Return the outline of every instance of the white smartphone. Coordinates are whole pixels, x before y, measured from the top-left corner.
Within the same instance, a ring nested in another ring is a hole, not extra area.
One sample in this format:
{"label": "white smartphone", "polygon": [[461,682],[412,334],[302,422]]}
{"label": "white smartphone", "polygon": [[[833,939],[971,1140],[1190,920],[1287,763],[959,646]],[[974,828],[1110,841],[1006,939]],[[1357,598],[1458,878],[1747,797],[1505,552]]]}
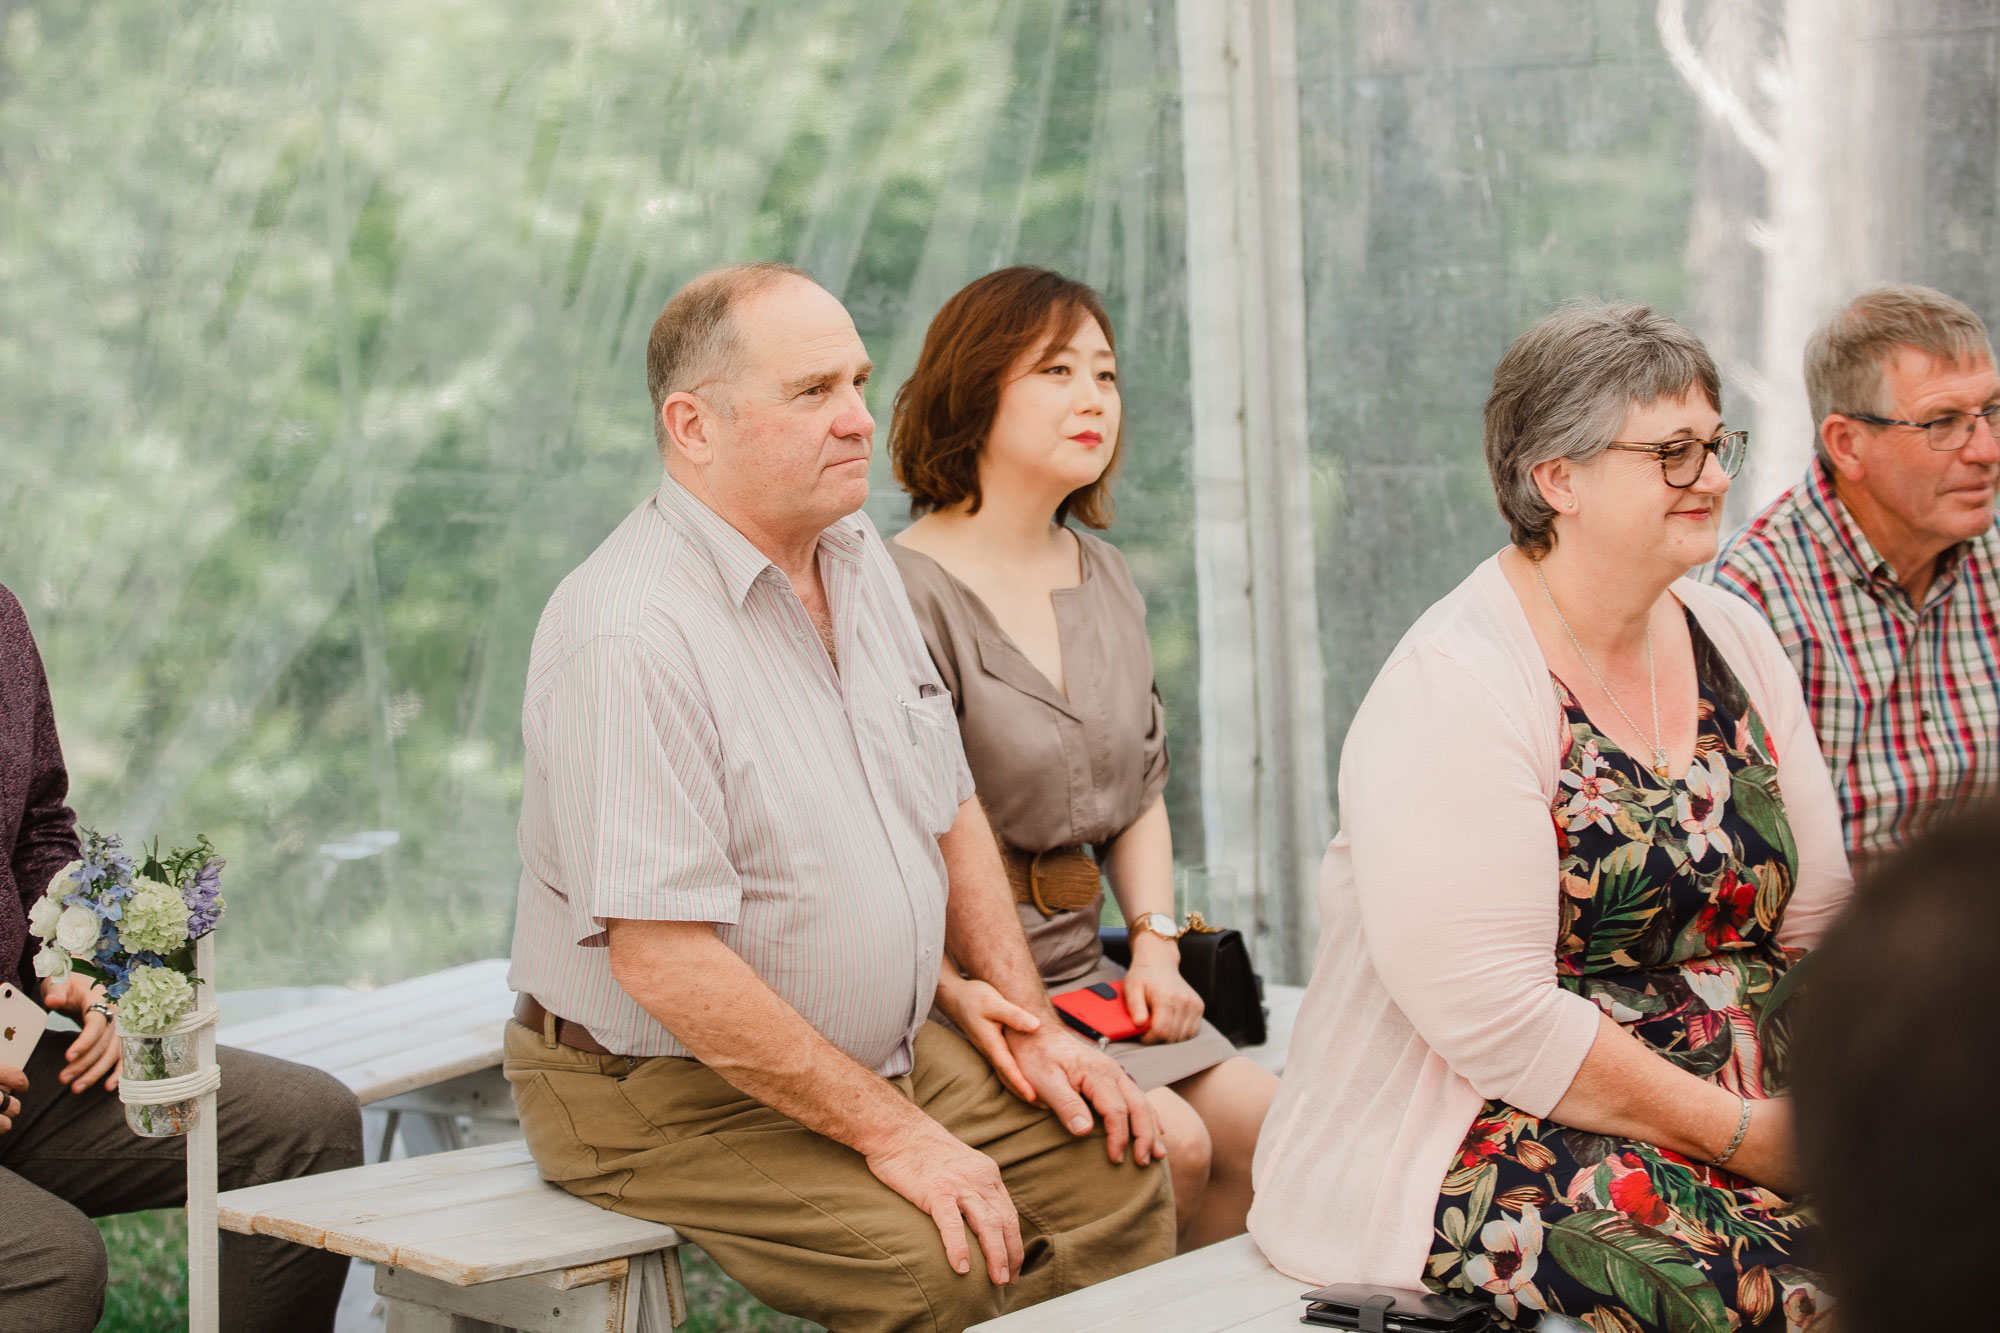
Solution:
{"label": "white smartphone", "polygon": [[48,1014],[37,1002],[10,983],[0,983],[0,1065],[7,1065],[17,1069],[24,1069],[48,1023]]}

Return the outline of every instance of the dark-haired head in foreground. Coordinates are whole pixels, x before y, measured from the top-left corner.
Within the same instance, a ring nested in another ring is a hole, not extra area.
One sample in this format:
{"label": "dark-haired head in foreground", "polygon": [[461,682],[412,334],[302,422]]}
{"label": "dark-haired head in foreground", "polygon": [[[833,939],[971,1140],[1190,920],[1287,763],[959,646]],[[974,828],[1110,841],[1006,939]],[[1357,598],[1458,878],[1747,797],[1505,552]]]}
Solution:
{"label": "dark-haired head in foreground", "polygon": [[2000,879],[2000,805],[1988,803],[1961,814],[1874,868],[1814,959],[1804,1007],[1795,1090],[1800,1147],[1820,1220],[1844,1333],[1982,1327],[1991,1321],[1978,1310],[1990,1297],[1975,1280],[2000,1252],[2000,1211],[1993,1208],[1984,1160],[2000,1109]]}

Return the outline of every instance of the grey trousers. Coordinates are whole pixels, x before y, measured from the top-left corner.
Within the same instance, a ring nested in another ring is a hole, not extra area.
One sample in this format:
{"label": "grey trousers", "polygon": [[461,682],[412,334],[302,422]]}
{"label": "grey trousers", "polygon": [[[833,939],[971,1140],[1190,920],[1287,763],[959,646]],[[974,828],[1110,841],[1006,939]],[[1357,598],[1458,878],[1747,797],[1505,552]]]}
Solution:
{"label": "grey trousers", "polygon": [[[87,1333],[99,1321],[106,1279],[106,1250],[90,1218],[145,1209],[179,1207],[185,1203],[184,1139],[144,1139],[129,1131],[117,1096],[98,1087],[75,1095],[57,1080],[75,1032],[45,1033],[24,1071],[31,1081],[12,1131],[0,1135],[0,1329]],[[363,1160],[360,1113],[352,1093],[328,1074],[264,1056],[222,1047],[217,1053],[223,1079],[218,1096],[219,1184],[224,1190],[360,1165]],[[224,1233],[221,1242],[221,1327],[231,1333],[329,1333],[349,1264],[347,1258],[265,1237]]]}

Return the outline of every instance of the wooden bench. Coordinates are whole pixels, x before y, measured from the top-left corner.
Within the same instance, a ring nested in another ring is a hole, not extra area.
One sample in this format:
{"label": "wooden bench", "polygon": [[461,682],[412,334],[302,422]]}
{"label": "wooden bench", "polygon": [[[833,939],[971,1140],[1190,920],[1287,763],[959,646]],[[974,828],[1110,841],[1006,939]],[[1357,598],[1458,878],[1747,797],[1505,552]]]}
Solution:
{"label": "wooden bench", "polygon": [[1248,1236],[1240,1236],[975,1326],[986,1333],[1273,1333],[1299,1330],[1304,1307],[1300,1297],[1310,1285],[1274,1270]]}
{"label": "wooden bench", "polygon": [[227,1192],[219,1198],[219,1223],[224,1230],[273,1236],[375,1263],[375,1291],[386,1301],[387,1333],[473,1333],[498,1327],[532,1333],[660,1333],[687,1320],[678,1248],[683,1240],[673,1228],[602,1209],[544,1182],[519,1141],[370,1165]]}
{"label": "wooden bench", "polygon": [[508,1137],[515,1136],[516,1112],[500,1068],[504,1027],[515,999],[506,982],[508,960],[500,957],[464,965],[329,1002],[225,1027],[219,1034],[220,1042],[328,1071],[349,1087],[366,1109],[386,1114],[378,1141],[370,1142],[373,1157],[387,1159],[400,1130],[408,1154],[453,1150],[465,1145],[457,1120],[462,1116]]}
{"label": "wooden bench", "polygon": [[[974,1327],[996,1333],[1259,1333],[1298,1329],[1304,1303],[1298,1298],[1310,1285],[1276,1272],[1248,1236],[1239,1236]],[[1267,1042],[1239,1052],[1275,1073],[1282,1074],[1304,992],[1302,987],[1266,983]]]}
{"label": "wooden bench", "polygon": [[[458,967],[348,998],[234,1026],[222,1035],[226,1043],[321,1068],[340,1078],[367,1108],[389,1111],[376,1165],[233,1192],[222,1197],[223,1229],[274,1235],[377,1264],[374,1289],[389,1305],[388,1333],[463,1333],[484,1327],[611,1330],[662,1329],[685,1319],[676,1231],[585,1204],[542,1180],[519,1142],[461,1149],[456,1117],[467,1116],[509,1133],[518,1122],[501,1070],[503,1027],[513,1008],[503,958]],[[1267,985],[1268,1040],[1241,1053],[1281,1074],[1303,991],[1296,986]],[[401,1121],[407,1151],[432,1155],[387,1161]],[[1198,1252],[1216,1261],[1221,1246]]]}

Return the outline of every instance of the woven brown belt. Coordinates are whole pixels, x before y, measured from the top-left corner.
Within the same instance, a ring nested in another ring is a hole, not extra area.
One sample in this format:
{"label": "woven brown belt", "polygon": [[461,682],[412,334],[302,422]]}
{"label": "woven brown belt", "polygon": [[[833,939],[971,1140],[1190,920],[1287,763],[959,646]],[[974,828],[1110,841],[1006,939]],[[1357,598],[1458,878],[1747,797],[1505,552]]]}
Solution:
{"label": "woven brown belt", "polygon": [[1046,917],[1087,907],[1096,899],[1101,887],[1099,866],[1085,847],[1077,846],[1054,849],[1038,853],[1029,853],[1002,844],[1002,855],[1016,902],[1032,904]]}
{"label": "woven brown belt", "polygon": [[595,1039],[583,1025],[551,1015],[531,994],[519,993],[514,1011],[515,1019],[539,1035],[549,1035],[547,1024],[553,1018],[553,1037],[559,1044],[591,1054],[604,1055],[616,1054]]}

